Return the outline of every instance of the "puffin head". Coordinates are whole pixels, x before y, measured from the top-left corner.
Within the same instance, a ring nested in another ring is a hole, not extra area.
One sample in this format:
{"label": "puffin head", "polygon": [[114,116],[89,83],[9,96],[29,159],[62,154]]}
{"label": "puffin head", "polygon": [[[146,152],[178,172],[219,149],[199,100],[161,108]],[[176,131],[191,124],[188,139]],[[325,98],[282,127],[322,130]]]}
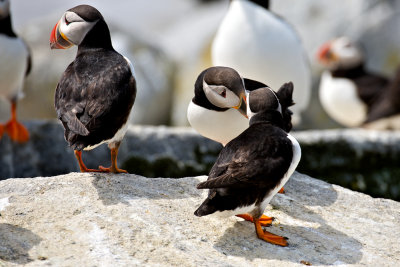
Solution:
{"label": "puffin head", "polygon": [[224,109],[227,108],[233,108],[238,110],[243,116],[247,117],[246,110],[246,94],[243,80],[237,71],[231,68],[218,66],[219,67],[211,67],[203,71],[199,76],[195,85],[195,92],[201,90],[209,102],[216,107]]}
{"label": "puffin head", "polygon": [[89,31],[91,31],[98,22],[104,22],[104,19],[100,12],[95,8],[89,5],[80,5],[66,11],[61,18],[54,27],[51,33],[50,40],[50,45],[51,49],[65,49],[69,48],[74,45],[80,45],[85,38]]}
{"label": "puffin head", "polygon": [[253,120],[259,120],[265,118],[265,114],[269,114],[269,117],[273,117],[281,127],[281,128],[287,132],[291,131],[292,125],[291,121],[292,111],[288,108],[294,104],[293,99],[293,83],[289,82],[282,85],[278,92],[274,92],[271,88],[267,87],[260,88],[250,92],[248,98],[248,110],[247,112],[251,121],[250,120],[250,124]]}
{"label": "puffin head", "polygon": [[10,4],[9,0],[0,0],[0,19],[2,19],[8,17],[10,12]]}
{"label": "puffin head", "polygon": [[328,42],[321,46],[318,53],[318,58],[321,63],[326,66],[330,69],[349,69],[357,66],[363,63],[363,55],[361,51],[361,48],[354,43],[347,37],[340,37]]}

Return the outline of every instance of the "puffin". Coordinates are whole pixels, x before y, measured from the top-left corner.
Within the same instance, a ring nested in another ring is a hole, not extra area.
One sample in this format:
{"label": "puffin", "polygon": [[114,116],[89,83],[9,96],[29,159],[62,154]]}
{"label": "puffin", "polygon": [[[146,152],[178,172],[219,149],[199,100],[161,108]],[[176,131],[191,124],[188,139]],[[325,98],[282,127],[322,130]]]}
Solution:
{"label": "puffin", "polygon": [[283,112],[293,104],[293,83],[286,83],[279,90],[283,98],[278,98],[277,94],[269,87],[260,88],[250,92],[248,97],[252,100],[248,105],[248,115],[250,119],[250,127],[227,144],[221,151],[209,174],[207,181],[198,184],[197,189],[209,189],[207,197],[194,213],[197,216],[204,216],[212,214],[223,217],[236,215],[254,223],[257,237],[267,242],[282,246],[287,246],[287,238],[276,235],[263,230],[262,226],[270,225],[273,219],[262,214],[272,198],[288,180],[296,168],[301,158],[301,149],[298,141],[286,131],[286,123],[283,117]]}
{"label": "puffin", "polygon": [[[115,51],[112,45],[109,29],[101,13],[95,8],[89,5],[79,5],[66,11],[54,27],[50,37],[50,49],[65,49],[77,44],[78,48],[75,60],[69,65],[61,77],[55,91],[55,107],[57,115],[65,130],[65,139],[73,150],[78,161],[81,172],[100,172],[127,173],[122,169],[118,168],[117,161],[118,150],[128,127],[128,122],[136,96],[136,82],[134,68],[129,59]],[[107,168],[101,166],[97,169],[88,169],[82,161],[82,150],[90,150],[104,143],[108,144],[111,154],[111,166]]]}
{"label": "puffin", "polygon": [[1,97],[9,101],[11,105],[11,119],[3,125],[0,123],[0,139],[4,133],[8,134],[11,140],[18,143],[26,143],[29,139],[29,132],[17,119],[17,103],[19,99],[23,97],[23,86],[25,78],[31,71],[31,58],[29,49],[25,42],[15,34],[12,27],[10,9],[10,4],[9,0],[0,1],[0,61],[3,63],[0,67],[0,97]]}
{"label": "puffin", "polygon": [[220,143],[224,146],[230,141],[236,137],[247,128],[249,124],[246,113],[247,112],[245,82],[237,71],[228,67],[219,66],[217,67],[211,67],[204,70],[197,77],[194,87],[194,96],[188,106],[187,117],[190,124],[197,132],[206,137]]}
{"label": "puffin", "polygon": [[364,55],[360,46],[347,37],[343,36],[325,43],[321,46],[318,52],[318,61],[327,69],[322,73],[319,90],[319,97],[322,106],[329,116],[339,123],[347,127],[360,127],[376,129],[400,129],[400,67],[397,71],[393,79],[389,79],[381,75],[371,72],[366,69]]}
{"label": "puffin", "polygon": [[[194,93],[195,95],[189,104],[187,112],[187,117],[190,124],[195,130],[205,137],[220,143],[224,146],[230,141],[236,137],[249,127],[249,122],[247,114],[248,106],[246,101],[247,97],[251,91],[261,88],[269,88],[268,86],[258,81],[242,77],[237,71],[229,67],[218,66],[207,68],[201,72],[196,80],[194,87]],[[292,127],[291,118],[292,112],[287,108],[283,113],[285,124],[285,129],[288,133]],[[276,94],[281,98],[281,90]],[[284,193],[284,187],[278,193]]]}
{"label": "puffin", "polygon": [[294,99],[296,105],[293,109],[293,125],[299,125],[301,121],[301,112],[305,110],[308,106],[311,95],[311,72],[309,62],[305,50],[299,37],[293,27],[282,18],[269,10],[269,0],[231,0],[228,10],[220,25],[212,42],[211,54],[213,66],[223,66],[232,67],[245,77],[267,84],[272,88],[279,88],[282,84],[288,80],[292,81],[296,87],[294,94]]}

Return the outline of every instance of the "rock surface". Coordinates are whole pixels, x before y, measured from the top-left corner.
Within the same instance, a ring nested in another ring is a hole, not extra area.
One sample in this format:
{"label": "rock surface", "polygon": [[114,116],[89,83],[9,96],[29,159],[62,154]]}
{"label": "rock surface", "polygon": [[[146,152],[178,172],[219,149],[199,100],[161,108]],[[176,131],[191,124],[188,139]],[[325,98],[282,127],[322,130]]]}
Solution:
{"label": "rock surface", "polygon": [[[298,170],[318,178],[378,197],[383,197],[400,200],[400,166],[398,162],[400,155],[400,132],[370,131],[358,129],[347,130],[299,131],[292,132],[302,146],[302,157]],[[130,172],[148,177],[185,177],[207,174],[221,148],[219,144],[203,137],[190,128],[179,128],[144,126],[136,126],[130,128],[121,146],[119,156],[119,166],[125,168]],[[57,121],[33,121],[27,123],[32,139],[27,144],[19,145],[11,143],[7,137],[0,140],[0,180],[12,177],[27,177],[59,175],[79,170],[73,151],[69,149],[63,135],[63,129]],[[99,164],[107,167],[110,163],[110,152],[105,144],[91,151],[83,153],[83,160],[89,168],[97,168]]]}
{"label": "rock surface", "polygon": [[72,173],[64,176],[28,179],[10,179],[0,182],[0,265],[11,266],[21,264],[28,266],[302,266],[301,262],[319,266],[329,265],[352,266],[398,266],[400,262],[400,251],[398,239],[400,232],[400,203],[383,199],[377,199],[295,173],[286,187],[287,194],[275,196],[265,213],[277,219],[267,230],[288,237],[289,246],[284,248],[269,244],[257,239],[252,224],[235,217],[221,219],[210,216],[199,218],[192,214],[204,198],[207,192],[194,189],[197,183],[204,180],[205,176],[176,179],[159,178],[152,179],[131,175],[86,174]]}

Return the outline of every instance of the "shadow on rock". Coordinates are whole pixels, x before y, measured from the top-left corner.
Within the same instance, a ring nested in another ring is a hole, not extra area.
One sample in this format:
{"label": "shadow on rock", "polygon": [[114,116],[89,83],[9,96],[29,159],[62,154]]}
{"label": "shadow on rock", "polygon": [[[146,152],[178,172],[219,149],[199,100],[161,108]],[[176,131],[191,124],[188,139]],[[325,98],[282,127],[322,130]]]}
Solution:
{"label": "shadow on rock", "polygon": [[303,261],[309,262],[313,265],[354,264],[359,262],[362,257],[362,245],[356,240],[325,224],[315,229],[307,227],[281,225],[268,227],[266,230],[276,234],[288,237],[289,247],[281,247],[267,243],[257,238],[255,232],[253,224],[248,222],[241,221],[236,223],[233,227],[229,228],[214,246],[215,249],[226,255],[243,257],[249,260],[260,259],[274,259],[291,262],[299,263]]}
{"label": "shadow on rock", "polygon": [[191,179],[179,179],[149,178],[128,174],[120,174],[116,175],[112,174],[93,173],[94,178],[92,182],[98,193],[99,198],[103,203],[105,205],[115,205],[119,203],[130,205],[130,200],[141,198],[156,199],[180,199],[189,198],[195,196],[200,196],[202,192],[196,189],[196,185],[200,181],[194,177]]}
{"label": "shadow on rock", "polygon": [[30,258],[28,253],[31,248],[40,243],[42,239],[37,235],[28,230],[11,224],[1,223],[0,226],[0,259],[4,261],[20,264],[25,264],[34,260]]}

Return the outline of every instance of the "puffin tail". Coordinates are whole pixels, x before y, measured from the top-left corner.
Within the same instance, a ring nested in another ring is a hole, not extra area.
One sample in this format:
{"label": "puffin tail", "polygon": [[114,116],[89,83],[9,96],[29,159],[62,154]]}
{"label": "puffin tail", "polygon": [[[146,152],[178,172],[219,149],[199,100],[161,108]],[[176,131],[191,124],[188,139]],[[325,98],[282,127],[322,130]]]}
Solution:
{"label": "puffin tail", "polygon": [[213,204],[212,206],[211,199],[209,198],[207,198],[199,207],[193,214],[199,217],[211,214],[218,210],[216,208]]}

